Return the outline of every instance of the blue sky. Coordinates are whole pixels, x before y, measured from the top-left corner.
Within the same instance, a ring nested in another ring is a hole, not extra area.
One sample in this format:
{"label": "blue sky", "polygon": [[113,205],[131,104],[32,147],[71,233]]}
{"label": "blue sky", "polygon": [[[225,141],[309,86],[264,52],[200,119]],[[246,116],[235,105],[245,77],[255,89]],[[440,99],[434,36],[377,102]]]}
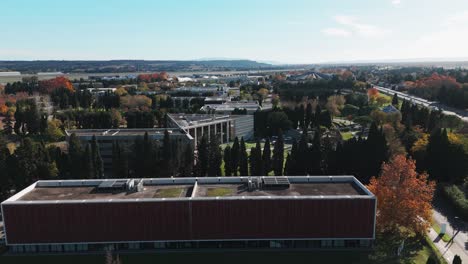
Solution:
{"label": "blue sky", "polygon": [[404,59],[421,58],[468,58],[468,0],[293,0],[152,0],[66,0],[0,0],[0,60],[62,59],[66,60],[77,59],[95,60],[118,59],[174,59],[178,60],[208,58],[241,58],[288,63],[310,63],[338,61]]}

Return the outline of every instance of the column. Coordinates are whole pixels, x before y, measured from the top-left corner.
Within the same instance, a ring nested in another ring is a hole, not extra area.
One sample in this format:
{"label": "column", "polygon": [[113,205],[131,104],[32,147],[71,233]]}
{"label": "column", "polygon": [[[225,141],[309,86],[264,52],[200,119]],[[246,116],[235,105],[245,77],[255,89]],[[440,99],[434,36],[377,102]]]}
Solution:
{"label": "column", "polygon": [[225,143],[224,142],[223,127],[224,123],[220,123],[220,127],[221,131],[220,130],[221,138],[221,144]]}
{"label": "column", "polygon": [[197,147],[198,138],[197,135],[197,127],[192,128],[194,129],[194,146]]}
{"label": "column", "polygon": [[229,144],[230,140],[230,121],[228,121],[227,124],[227,141]]}

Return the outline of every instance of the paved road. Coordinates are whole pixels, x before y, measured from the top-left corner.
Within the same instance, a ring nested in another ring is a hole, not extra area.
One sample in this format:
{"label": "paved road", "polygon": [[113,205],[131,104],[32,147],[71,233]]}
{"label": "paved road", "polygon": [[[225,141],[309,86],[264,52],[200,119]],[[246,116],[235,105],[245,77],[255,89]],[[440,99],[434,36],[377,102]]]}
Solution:
{"label": "paved road", "polygon": [[429,101],[425,99],[400,92],[383,87],[374,85],[374,87],[383,93],[390,95],[397,93],[398,97],[429,108],[432,109],[440,109],[446,115],[454,115],[458,117],[464,121],[464,122],[468,123],[468,111],[456,109],[433,101]]}
{"label": "paved road", "polygon": [[[468,263],[468,223],[456,217],[456,214],[452,208],[445,199],[437,195],[434,200],[433,220],[440,225],[443,224],[447,224],[446,234],[447,234],[454,239],[448,242],[444,242],[439,238],[433,236],[434,234],[429,233],[431,238],[444,256],[445,257],[453,258],[455,254],[459,255],[462,259],[464,263]],[[441,249],[440,245],[444,246]],[[452,259],[448,262],[451,263]]]}

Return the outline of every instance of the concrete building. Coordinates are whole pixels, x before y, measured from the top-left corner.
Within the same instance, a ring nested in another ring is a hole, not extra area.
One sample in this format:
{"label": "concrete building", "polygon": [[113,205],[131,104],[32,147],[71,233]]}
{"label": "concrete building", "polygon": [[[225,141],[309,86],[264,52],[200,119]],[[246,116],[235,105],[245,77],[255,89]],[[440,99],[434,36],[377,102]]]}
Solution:
{"label": "concrete building", "polygon": [[185,146],[185,144],[194,144],[193,138],[187,133],[185,131],[178,128],[170,128],[166,129],[162,128],[151,128],[145,129],[86,129],[66,130],[67,141],[73,132],[84,145],[90,143],[93,137],[96,136],[96,139],[99,146],[101,156],[104,164],[104,168],[108,169],[112,168],[112,148],[113,142],[117,141],[121,144],[132,145],[137,138],[142,138],[147,132],[150,139],[162,141],[164,137],[165,130],[168,130],[171,140],[173,140],[181,146]]}
{"label": "concrete building", "polygon": [[243,110],[243,109],[247,110],[248,115],[249,114],[254,114],[256,111],[261,110],[267,110],[272,109],[272,104],[270,103],[264,103],[261,107],[258,101],[227,101],[221,104],[205,104],[202,108],[201,106],[201,110],[208,112],[213,112],[217,114],[230,114],[236,109]]}
{"label": "concrete building", "polygon": [[63,252],[101,252],[105,250],[187,250],[210,249],[221,250],[226,248],[244,250],[261,248],[275,250],[283,248],[318,249],[370,249],[375,238],[376,197],[362,184],[352,176],[307,176],[281,177],[265,176],[261,177],[223,177],[85,180],[64,180],[38,181],[5,201],[1,205],[6,237],[5,241],[10,253]]}
{"label": "concrete building", "polygon": [[195,145],[198,143],[202,136],[206,134],[209,138],[213,134],[219,135],[221,143],[228,143],[236,137],[247,139],[252,139],[254,131],[253,115],[216,115],[194,114],[168,114],[167,125],[169,127],[177,127],[187,132],[190,136],[194,138]]}

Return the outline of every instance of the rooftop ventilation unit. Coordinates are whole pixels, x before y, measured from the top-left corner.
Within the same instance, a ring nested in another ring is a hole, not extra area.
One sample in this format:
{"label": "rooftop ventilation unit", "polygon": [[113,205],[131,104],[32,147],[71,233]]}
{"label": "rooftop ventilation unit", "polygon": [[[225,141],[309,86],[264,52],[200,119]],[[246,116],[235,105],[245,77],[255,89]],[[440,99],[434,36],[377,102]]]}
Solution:
{"label": "rooftop ventilation unit", "polygon": [[107,191],[126,191],[124,190],[131,191],[138,191],[138,189],[143,187],[138,185],[140,185],[140,181],[132,179],[127,179],[129,180],[112,180],[102,181],[97,187],[98,190]]}
{"label": "rooftop ventilation unit", "polygon": [[288,188],[290,187],[290,183],[288,178],[286,177],[263,177],[263,187],[266,188]]}

